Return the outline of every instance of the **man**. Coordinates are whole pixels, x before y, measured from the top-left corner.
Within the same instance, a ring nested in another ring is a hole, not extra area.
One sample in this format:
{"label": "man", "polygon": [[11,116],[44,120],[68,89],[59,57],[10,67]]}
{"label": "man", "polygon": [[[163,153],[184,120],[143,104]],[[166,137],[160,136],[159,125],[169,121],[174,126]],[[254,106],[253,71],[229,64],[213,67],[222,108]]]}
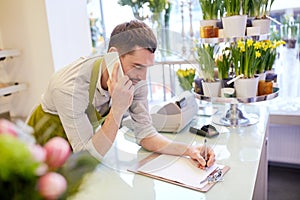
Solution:
{"label": "man", "polygon": [[[199,162],[199,167],[212,166],[215,160],[214,152],[210,148],[208,151],[208,161],[204,160],[203,156],[205,151],[203,146],[189,146],[185,144],[172,141],[157,132],[151,124],[151,119],[148,110],[147,90],[146,81],[147,67],[154,65],[154,53],[157,46],[157,42],[155,36],[150,28],[145,23],[135,20],[116,26],[111,35],[108,50],[108,52],[117,52],[120,56],[121,66],[115,65],[110,79],[109,77],[105,61],[99,56],[88,58],[81,58],[75,62],[58,71],[51,79],[48,87],[42,98],[41,104],[38,106],[29,119],[28,124],[34,127],[37,140],[41,143],[43,143],[55,135],[59,135],[67,138],[72,147],[73,151],[77,151],[85,149],[89,150],[94,156],[100,159],[106,154],[114,141],[122,120],[124,113],[128,110],[133,122],[136,142],[146,149],[150,151],[166,154],[188,156]],[[118,72],[120,66],[124,73],[124,77],[118,77]],[[99,127],[97,123],[100,120],[104,122]]]}

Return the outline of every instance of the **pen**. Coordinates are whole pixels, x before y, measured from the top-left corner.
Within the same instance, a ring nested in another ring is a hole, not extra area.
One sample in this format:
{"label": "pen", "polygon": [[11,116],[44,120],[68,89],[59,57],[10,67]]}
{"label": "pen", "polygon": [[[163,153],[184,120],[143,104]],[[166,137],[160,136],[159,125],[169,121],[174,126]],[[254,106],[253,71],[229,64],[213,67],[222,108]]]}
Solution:
{"label": "pen", "polygon": [[205,137],[204,142],[204,158],[206,162],[205,167],[206,169],[207,167],[207,159],[208,161],[207,155],[208,151],[207,153],[207,140]]}

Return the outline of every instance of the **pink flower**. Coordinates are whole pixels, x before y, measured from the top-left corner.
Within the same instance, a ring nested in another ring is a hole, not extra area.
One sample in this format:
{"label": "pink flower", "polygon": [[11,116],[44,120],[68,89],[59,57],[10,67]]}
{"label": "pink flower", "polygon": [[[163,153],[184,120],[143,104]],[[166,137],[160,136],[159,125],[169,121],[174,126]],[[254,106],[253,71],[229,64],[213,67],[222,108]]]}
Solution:
{"label": "pink flower", "polygon": [[57,199],[66,191],[67,185],[66,179],[60,174],[55,172],[48,172],[48,173],[40,177],[38,181],[38,190],[41,195],[46,199],[49,200],[53,200]]}
{"label": "pink flower", "polygon": [[5,119],[0,119],[0,134],[10,134],[14,136],[17,136],[16,125],[9,121]]}
{"label": "pink flower", "polygon": [[37,169],[36,170],[36,174],[40,176],[46,173],[48,169],[48,165],[44,163],[46,159],[47,152],[46,151],[43,147],[39,145],[33,144],[34,145],[29,145],[28,147],[33,157],[36,161],[40,163]]}
{"label": "pink flower", "polygon": [[71,149],[68,142],[63,138],[61,137],[55,137],[51,139],[44,145],[44,149],[46,150],[47,154],[46,158],[46,162],[50,168],[57,169],[57,168],[62,166],[69,156],[71,152]]}
{"label": "pink flower", "polygon": [[29,145],[29,149],[31,153],[32,154],[34,159],[38,162],[44,162],[46,159],[47,152],[46,151],[42,146],[34,144],[35,145]]}

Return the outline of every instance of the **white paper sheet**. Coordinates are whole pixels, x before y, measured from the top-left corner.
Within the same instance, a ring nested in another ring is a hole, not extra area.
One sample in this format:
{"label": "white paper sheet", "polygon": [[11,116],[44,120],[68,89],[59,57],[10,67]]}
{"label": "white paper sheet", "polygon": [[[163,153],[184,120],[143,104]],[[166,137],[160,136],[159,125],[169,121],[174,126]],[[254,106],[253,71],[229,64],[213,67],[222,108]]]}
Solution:
{"label": "white paper sheet", "polygon": [[196,166],[195,162],[189,158],[169,155],[161,155],[156,158],[148,162],[144,165],[138,169],[138,171],[156,176],[164,178],[170,180],[179,182],[183,184],[199,188],[204,187],[207,183],[205,180],[202,184],[201,182],[206,179],[208,175],[212,173],[217,167],[223,169],[224,166],[222,165],[215,164],[206,170],[201,169]]}

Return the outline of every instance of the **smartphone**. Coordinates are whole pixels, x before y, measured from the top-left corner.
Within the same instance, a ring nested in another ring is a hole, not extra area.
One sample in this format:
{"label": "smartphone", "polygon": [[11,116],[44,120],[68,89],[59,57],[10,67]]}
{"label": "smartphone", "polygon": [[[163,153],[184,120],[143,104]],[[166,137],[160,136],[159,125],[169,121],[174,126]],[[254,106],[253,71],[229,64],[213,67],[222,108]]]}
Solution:
{"label": "smartphone", "polygon": [[119,64],[118,79],[119,79],[124,76],[124,75],[121,64],[118,53],[116,52],[110,52],[106,54],[105,53],[104,58],[108,72],[110,80],[112,76],[112,72],[116,62],[117,63]]}

